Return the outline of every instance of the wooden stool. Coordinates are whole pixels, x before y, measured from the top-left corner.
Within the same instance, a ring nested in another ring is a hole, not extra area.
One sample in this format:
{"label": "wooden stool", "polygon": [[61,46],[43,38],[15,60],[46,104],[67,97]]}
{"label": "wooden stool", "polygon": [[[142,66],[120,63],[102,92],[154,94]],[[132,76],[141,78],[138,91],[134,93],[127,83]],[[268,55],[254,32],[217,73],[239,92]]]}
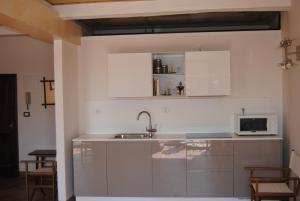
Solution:
{"label": "wooden stool", "polygon": [[[25,169],[26,185],[27,201],[32,201],[37,189],[40,189],[43,194],[45,195],[44,189],[51,189],[51,200],[54,201],[56,200],[57,189],[56,174],[56,161],[52,160],[37,160],[39,161],[33,160],[25,160],[20,162],[25,163]],[[35,164],[38,168],[33,170],[29,170],[29,164]],[[32,194],[31,192],[32,189]]]}

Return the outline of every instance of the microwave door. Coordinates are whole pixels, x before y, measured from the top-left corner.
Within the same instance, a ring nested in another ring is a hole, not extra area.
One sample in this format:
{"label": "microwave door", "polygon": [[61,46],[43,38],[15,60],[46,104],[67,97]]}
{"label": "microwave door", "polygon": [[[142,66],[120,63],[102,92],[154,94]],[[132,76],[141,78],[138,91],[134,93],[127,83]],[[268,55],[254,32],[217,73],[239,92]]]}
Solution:
{"label": "microwave door", "polygon": [[266,127],[268,127],[267,122],[268,124],[267,118],[243,118],[241,119],[240,120],[240,131],[243,132],[255,133],[256,132],[267,132],[268,128]]}

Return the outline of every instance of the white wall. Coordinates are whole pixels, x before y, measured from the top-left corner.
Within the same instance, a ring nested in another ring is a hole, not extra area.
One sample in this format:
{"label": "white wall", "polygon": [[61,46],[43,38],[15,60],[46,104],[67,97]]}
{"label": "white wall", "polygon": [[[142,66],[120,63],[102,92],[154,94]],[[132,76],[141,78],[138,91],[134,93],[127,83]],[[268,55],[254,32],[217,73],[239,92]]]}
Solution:
{"label": "white wall", "polygon": [[[284,128],[285,126],[284,133],[287,140],[286,140],[288,144],[286,152],[289,153],[291,149],[296,149],[297,152],[300,153],[300,135],[299,131],[300,113],[300,109],[299,105],[300,99],[300,93],[299,89],[300,83],[300,69],[299,67],[300,61],[296,61],[296,59],[294,55],[289,56],[298,64],[295,68],[291,69],[288,71],[284,72],[284,80],[283,84],[284,88]],[[300,17],[300,12],[299,14],[300,6],[300,1],[296,0],[292,0],[292,6],[290,10],[287,14],[287,21],[283,21],[287,27],[287,32],[285,36],[295,40],[293,42],[293,47],[289,48],[289,52],[295,52],[295,46],[300,44],[300,23],[299,25]]]}
{"label": "white wall", "polygon": [[[80,62],[79,69],[79,119],[80,133],[97,133],[136,132],[144,132],[147,124],[146,119],[136,120],[137,113],[142,110],[149,110],[153,117],[153,121],[158,127],[158,132],[168,133],[173,132],[202,132],[233,131],[233,114],[239,112],[242,107],[246,107],[246,112],[273,112],[278,113],[281,121],[282,107],[282,88],[281,69],[277,66],[281,59],[281,51],[278,47],[281,36],[281,31],[261,31],[257,32],[235,32],[201,33],[172,34],[92,37],[83,37],[79,55]],[[148,52],[198,50],[200,48],[204,50],[222,50],[229,49],[231,53],[231,62],[232,96],[189,99],[164,99],[111,100],[107,96],[107,54],[114,52]]]}
{"label": "white wall", "polygon": [[78,65],[77,46],[68,43],[60,40],[54,40],[54,66],[56,85],[55,95],[56,97],[56,127],[57,149],[57,155],[58,187],[58,191],[59,201],[67,201],[73,194],[73,177],[72,154],[72,139],[78,135]]}
{"label": "white wall", "polygon": [[[53,63],[53,45],[23,36],[15,36],[11,37],[0,37],[0,74],[17,74],[18,106],[18,122],[19,144],[19,160],[30,159],[35,159],[27,155],[27,154],[35,149],[51,149],[55,148],[55,110],[53,105],[46,109],[42,106],[44,96],[43,91],[43,86],[40,82],[44,76],[48,79],[53,79],[53,74],[54,70]],[[25,98],[25,92],[27,91],[31,92],[32,103],[30,106],[31,117],[27,118],[23,116],[23,112],[26,111]],[[25,169],[21,164],[20,169]]]}

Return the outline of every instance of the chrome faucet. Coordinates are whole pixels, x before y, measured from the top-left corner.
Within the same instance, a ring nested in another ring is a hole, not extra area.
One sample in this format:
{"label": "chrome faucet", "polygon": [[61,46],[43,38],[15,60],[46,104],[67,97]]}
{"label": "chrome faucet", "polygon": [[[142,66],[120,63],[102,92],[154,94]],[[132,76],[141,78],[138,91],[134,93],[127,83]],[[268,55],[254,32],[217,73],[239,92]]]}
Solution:
{"label": "chrome faucet", "polygon": [[137,119],[138,121],[139,119],[142,114],[146,114],[149,118],[149,125],[150,126],[146,127],[146,131],[148,132],[150,138],[152,138],[154,134],[157,130],[157,129],[152,128],[152,124],[151,117],[150,113],[147,111],[142,111],[138,114]]}

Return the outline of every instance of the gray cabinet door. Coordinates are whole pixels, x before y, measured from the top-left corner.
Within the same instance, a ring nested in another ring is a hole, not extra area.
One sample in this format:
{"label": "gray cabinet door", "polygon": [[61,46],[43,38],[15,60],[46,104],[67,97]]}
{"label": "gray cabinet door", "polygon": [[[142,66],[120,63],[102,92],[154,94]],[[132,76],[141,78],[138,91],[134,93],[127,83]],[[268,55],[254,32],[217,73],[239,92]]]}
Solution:
{"label": "gray cabinet door", "polygon": [[107,166],[108,188],[109,196],[127,196],[131,197],[146,196],[152,196],[152,173],[151,150],[151,142],[112,142],[107,144]]}
{"label": "gray cabinet door", "polygon": [[[234,147],[234,166],[235,170],[234,181],[234,187],[235,191],[234,193],[235,197],[250,197],[249,179],[249,175],[250,176],[249,172],[244,169],[247,166],[261,166],[278,167],[282,167],[282,144],[281,140],[270,140],[266,141],[245,141],[235,142]],[[277,175],[271,175],[266,172],[261,173],[265,176],[279,176]],[[261,174],[257,176],[262,176]]]}
{"label": "gray cabinet door", "polygon": [[76,196],[107,196],[106,163],[106,144],[102,142],[73,142],[73,155],[74,177],[74,188]]}
{"label": "gray cabinet door", "polygon": [[186,195],[186,147],[184,142],[175,142],[152,142],[152,152],[153,174],[153,195],[163,197],[178,197]]}
{"label": "gray cabinet door", "polygon": [[188,196],[197,197],[232,197],[233,195],[233,143],[229,142],[218,142],[202,141],[204,142],[192,143],[187,143],[187,192]]}

